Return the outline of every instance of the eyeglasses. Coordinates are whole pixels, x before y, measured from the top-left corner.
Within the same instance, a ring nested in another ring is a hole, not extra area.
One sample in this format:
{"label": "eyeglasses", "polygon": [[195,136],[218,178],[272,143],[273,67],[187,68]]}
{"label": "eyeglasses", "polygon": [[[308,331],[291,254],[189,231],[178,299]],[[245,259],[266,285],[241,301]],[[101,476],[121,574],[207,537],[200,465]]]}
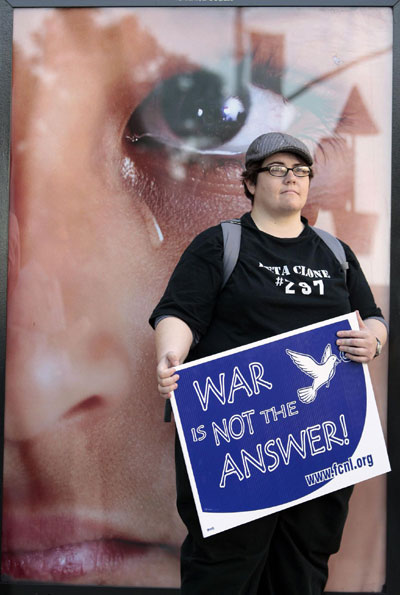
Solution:
{"label": "eyeglasses", "polygon": [[261,168],[257,170],[257,173],[260,172],[266,171],[270,173],[270,175],[277,177],[284,177],[287,175],[288,171],[292,171],[296,177],[305,177],[311,175],[311,168],[308,166],[299,165],[289,168],[283,165],[276,164],[272,164]]}

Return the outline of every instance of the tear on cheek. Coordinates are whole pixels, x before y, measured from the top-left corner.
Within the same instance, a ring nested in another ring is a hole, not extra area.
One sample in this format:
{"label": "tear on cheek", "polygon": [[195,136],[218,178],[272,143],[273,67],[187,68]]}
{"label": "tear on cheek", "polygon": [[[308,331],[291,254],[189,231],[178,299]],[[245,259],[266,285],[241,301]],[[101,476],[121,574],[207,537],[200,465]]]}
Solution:
{"label": "tear on cheek", "polygon": [[143,204],[141,208],[144,222],[147,234],[152,248],[156,249],[161,247],[161,246],[164,241],[164,234],[160,225],[155,216],[147,205]]}
{"label": "tear on cheek", "polygon": [[172,240],[186,246],[196,234],[221,220],[240,216],[250,208],[250,204],[244,195],[240,177],[243,165],[237,160],[219,159],[215,157],[197,158],[192,153],[168,151],[140,150],[124,157],[121,163],[121,175],[127,192],[131,194],[133,208],[138,208],[143,214],[145,226],[153,248],[159,247],[163,242]]}

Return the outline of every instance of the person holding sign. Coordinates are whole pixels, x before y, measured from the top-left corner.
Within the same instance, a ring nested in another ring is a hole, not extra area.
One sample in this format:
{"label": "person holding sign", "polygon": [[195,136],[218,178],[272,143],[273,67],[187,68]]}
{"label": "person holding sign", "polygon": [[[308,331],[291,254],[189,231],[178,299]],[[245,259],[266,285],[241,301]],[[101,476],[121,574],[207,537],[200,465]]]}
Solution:
{"label": "person holding sign", "polygon": [[[208,229],[195,238],[183,254],[150,321],[156,329],[157,369],[158,388],[161,396],[168,398],[178,385],[179,377],[175,369],[181,362],[194,360],[357,310],[360,329],[338,332],[337,345],[342,354],[355,362],[366,363],[379,355],[387,337],[386,325],[355,255],[347,245],[342,244],[348,266],[347,275],[330,243],[311,227],[301,213],[306,203],[311,179],[313,159],[307,147],[302,141],[287,134],[273,132],[257,137],[248,148],[242,177],[245,194],[252,203],[251,212],[244,214],[236,224],[240,229],[240,249],[229,278],[224,280],[227,268],[227,248],[220,225]],[[352,488],[340,490],[207,538],[202,536],[180,446],[176,443],[176,461],[178,510],[188,530],[181,552],[182,593],[189,595],[209,593],[221,595],[254,595],[258,593],[274,595],[316,595],[322,593],[327,580],[329,555],[338,551]]]}

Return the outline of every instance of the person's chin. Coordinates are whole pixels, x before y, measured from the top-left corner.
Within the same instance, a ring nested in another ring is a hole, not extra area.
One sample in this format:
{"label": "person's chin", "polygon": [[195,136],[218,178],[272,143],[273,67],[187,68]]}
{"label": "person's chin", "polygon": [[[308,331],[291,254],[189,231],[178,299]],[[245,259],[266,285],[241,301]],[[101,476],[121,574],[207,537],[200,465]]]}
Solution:
{"label": "person's chin", "polygon": [[281,205],[283,209],[296,210],[300,210],[304,207],[306,202],[302,196],[298,192],[294,191],[287,191],[280,194],[281,198]]}

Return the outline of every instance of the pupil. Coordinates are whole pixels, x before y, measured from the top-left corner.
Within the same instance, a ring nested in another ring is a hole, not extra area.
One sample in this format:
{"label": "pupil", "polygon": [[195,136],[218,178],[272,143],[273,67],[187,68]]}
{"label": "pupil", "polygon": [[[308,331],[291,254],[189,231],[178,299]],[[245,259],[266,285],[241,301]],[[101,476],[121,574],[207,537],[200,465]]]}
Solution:
{"label": "pupil", "polygon": [[245,89],[240,88],[239,92],[233,93],[225,88],[224,80],[218,75],[204,70],[193,73],[178,75],[164,82],[160,88],[160,104],[163,116],[171,131],[177,136],[184,139],[197,148],[205,149],[225,143],[234,137],[242,127],[246,119],[249,106],[249,95]]}

